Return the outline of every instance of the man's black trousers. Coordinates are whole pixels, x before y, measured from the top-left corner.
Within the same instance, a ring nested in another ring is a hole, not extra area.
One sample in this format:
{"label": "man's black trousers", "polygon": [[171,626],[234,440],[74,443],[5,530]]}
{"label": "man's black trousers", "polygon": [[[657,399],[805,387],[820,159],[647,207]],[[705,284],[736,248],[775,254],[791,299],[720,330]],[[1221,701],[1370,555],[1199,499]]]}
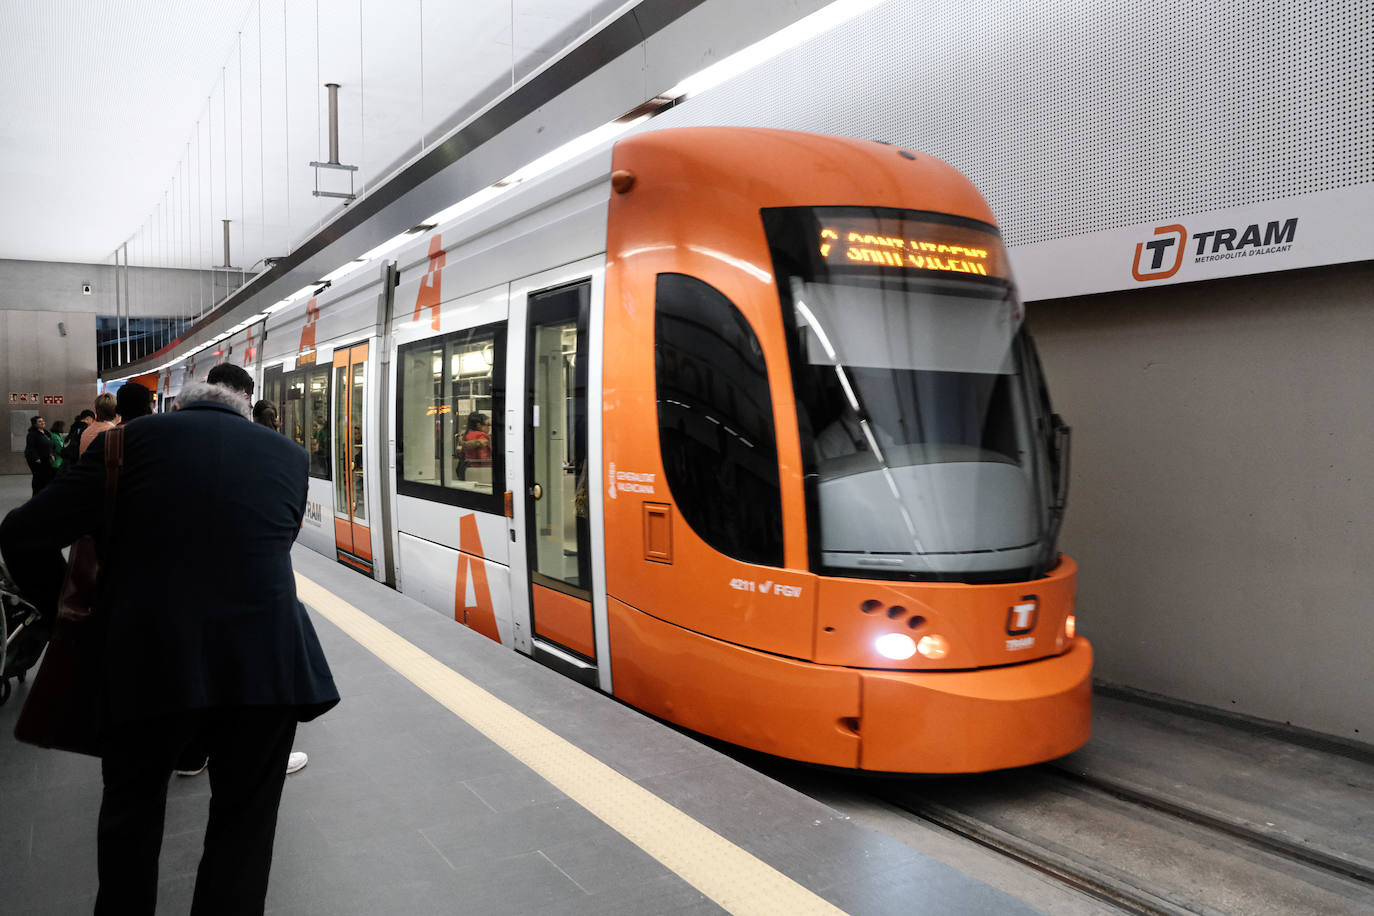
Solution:
{"label": "man's black trousers", "polygon": [[154,914],[157,899],[158,865],[169,780],[176,761],[188,745],[198,741],[209,751],[210,810],[191,912],[195,916],[214,914],[262,914],[270,869],[277,813],[297,722],[294,707],[243,707],[183,712],[122,725],[106,739],[102,763],[104,790],[98,825],[99,889],[95,914]]}

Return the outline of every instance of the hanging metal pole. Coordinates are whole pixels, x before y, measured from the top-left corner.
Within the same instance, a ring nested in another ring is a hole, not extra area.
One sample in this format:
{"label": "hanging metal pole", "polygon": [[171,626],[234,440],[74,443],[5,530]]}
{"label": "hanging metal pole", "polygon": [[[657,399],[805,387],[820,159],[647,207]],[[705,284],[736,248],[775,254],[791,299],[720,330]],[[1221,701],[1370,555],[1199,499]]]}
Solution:
{"label": "hanging metal pole", "polygon": [[231,266],[230,250],[231,238],[231,220],[227,219],[223,219],[223,243],[224,263],[217,268],[226,270],[237,269]]}
{"label": "hanging metal pole", "polygon": [[128,337],[129,333],[129,321],[132,303],[130,299],[129,284],[129,264],[127,242],[122,245],[124,256],[124,326],[120,338],[120,343],[116,350],[117,354],[122,350],[123,355],[119,361],[121,365],[130,361],[130,349]]}
{"label": "hanging metal pole", "polygon": [[[116,324],[115,329],[116,333],[115,342],[117,356],[118,348],[120,317],[122,306],[119,278],[119,250],[117,247],[114,252],[114,268],[113,273],[116,313]],[[101,369],[105,368],[104,361],[104,354],[102,354],[102,361]]]}
{"label": "hanging metal pole", "polygon": [[338,91],[341,85],[335,83],[327,83],[329,112],[329,157],[328,164],[336,166],[340,164],[339,155]]}

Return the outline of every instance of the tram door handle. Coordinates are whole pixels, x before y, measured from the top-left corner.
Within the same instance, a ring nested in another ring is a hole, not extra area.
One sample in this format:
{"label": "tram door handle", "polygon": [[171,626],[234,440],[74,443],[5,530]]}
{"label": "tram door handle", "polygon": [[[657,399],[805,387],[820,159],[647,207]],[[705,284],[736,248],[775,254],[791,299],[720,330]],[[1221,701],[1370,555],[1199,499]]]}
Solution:
{"label": "tram door handle", "polygon": [[531,487],[530,494],[536,501],[542,498],[542,488],[539,483],[536,483]]}

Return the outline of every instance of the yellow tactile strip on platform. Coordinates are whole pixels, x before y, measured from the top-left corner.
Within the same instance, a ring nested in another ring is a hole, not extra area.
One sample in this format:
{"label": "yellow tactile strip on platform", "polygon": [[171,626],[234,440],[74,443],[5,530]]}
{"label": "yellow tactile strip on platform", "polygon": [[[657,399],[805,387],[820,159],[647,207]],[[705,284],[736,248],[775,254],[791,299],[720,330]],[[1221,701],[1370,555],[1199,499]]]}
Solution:
{"label": "yellow tactile strip on platform", "polygon": [[572,799],[730,913],[741,914],[842,914],[841,910],[486,691],[320,585],[297,573],[298,597],[387,664]]}

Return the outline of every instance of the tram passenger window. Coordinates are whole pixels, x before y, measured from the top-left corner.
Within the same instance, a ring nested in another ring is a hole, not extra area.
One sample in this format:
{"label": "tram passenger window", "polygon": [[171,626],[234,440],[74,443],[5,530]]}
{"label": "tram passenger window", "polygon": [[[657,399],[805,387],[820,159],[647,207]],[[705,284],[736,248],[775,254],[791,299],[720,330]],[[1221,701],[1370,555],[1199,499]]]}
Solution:
{"label": "tram passenger window", "polygon": [[493,490],[492,472],[494,433],[492,388],[493,382],[494,344],[491,336],[476,335],[469,338],[448,341],[445,350],[448,403],[452,409],[446,414],[443,434],[445,468],[453,468],[453,473],[446,478],[445,485],[490,494]]}
{"label": "tram passenger window", "polygon": [[723,294],[700,280],[680,274],[658,275],[655,320],[655,352],[659,434],[666,479],[684,519],[703,540],[721,552],[745,562],[781,566],[783,562],[780,486],[771,398],[761,345],[746,319]]}
{"label": "tram passenger window", "polygon": [[398,434],[397,443],[398,493],[494,512],[504,511],[504,472],[502,432],[505,328],[503,323],[466,330],[400,347],[398,355]]}
{"label": "tram passenger window", "polygon": [[331,468],[329,457],[330,426],[329,421],[329,367],[321,366],[305,369],[302,387],[303,404],[301,412],[301,429],[304,440],[298,439],[310,455],[309,474],[327,480],[331,478]]}
{"label": "tram passenger window", "polygon": [[269,375],[265,382],[267,399],[277,405],[281,432],[305,449],[309,455],[309,475],[326,480],[331,479],[331,463],[329,459],[329,367],[308,366],[291,372]]}
{"label": "tram passenger window", "polygon": [[[443,417],[442,378],[443,349],[442,345],[411,348],[402,355],[400,363],[402,396],[411,413],[402,415],[401,451],[405,459],[402,479],[410,482],[439,485],[442,481],[442,453],[438,445],[442,440]],[[423,410],[423,420],[417,412]]]}
{"label": "tram passenger window", "polygon": [[283,369],[279,366],[265,369],[262,390],[262,398],[272,405],[276,411],[282,432],[286,430],[284,415],[283,392]]}

